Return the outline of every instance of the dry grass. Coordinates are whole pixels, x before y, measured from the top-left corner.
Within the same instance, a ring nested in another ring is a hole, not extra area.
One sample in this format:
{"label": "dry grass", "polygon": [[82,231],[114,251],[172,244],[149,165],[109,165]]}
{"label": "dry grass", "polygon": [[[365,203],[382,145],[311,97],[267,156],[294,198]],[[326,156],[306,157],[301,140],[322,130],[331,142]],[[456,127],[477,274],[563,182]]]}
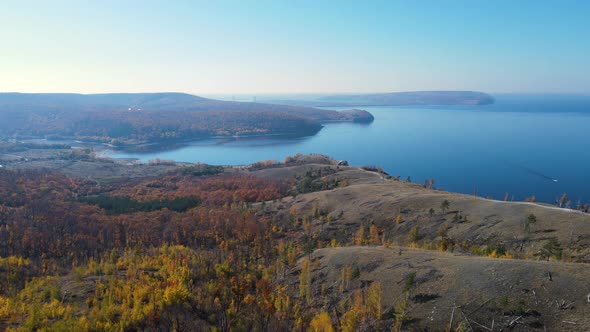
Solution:
{"label": "dry grass", "polygon": [[[348,183],[345,187],[288,197],[274,205],[281,207],[273,210],[286,221],[290,212],[296,211],[299,218],[312,215],[315,207],[324,213],[324,219],[313,218],[313,231],[320,240],[334,239],[347,247],[318,249],[313,254],[316,260],[313,280],[315,289],[328,289],[327,299],[349,296],[355,288],[362,288],[378,280],[384,285],[382,302],[386,318],[391,324],[395,304],[402,296],[405,281],[412,272],[416,273],[417,284],[411,295],[410,316],[414,319],[405,327],[411,330],[427,330],[442,331],[447,330],[454,307],[453,330],[462,324],[466,330],[489,331],[493,322],[493,330],[590,331],[590,306],[588,302],[590,269],[584,262],[590,262],[590,215],[540,204],[495,201],[472,196],[427,189],[419,185],[392,180],[383,175],[353,167],[340,167],[336,173],[327,176],[325,180],[337,178]],[[382,231],[389,248],[352,246],[354,234],[361,226],[377,225]],[[455,243],[453,253],[400,247],[391,244],[409,244],[409,232],[416,227],[420,229],[420,238],[414,246],[435,248],[441,240],[440,230],[448,227],[448,238]],[[325,167],[325,165],[307,165],[265,170],[251,173],[266,177],[296,177],[315,167]],[[561,260],[552,256],[550,261],[539,261],[535,254],[553,237],[557,238],[564,250]],[[511,256],[522,259],[496,259],[469,254],[475,248],[482,252],[487,246],[504,246]],[[360,270],[360,276],[352,282],[343,294],[338,287],[343,267],[350,265]],[[524,226],[524,222],[531,213],[538,219],[527,232]],[[445,200],[450,202],[449,209],[443,212],[440,205]],[[328,225],[325,219],[329,216],[331,220]]]}
{"label": "dry grass", "polygon": [[[551,237],[556,237],[564,248],[563,259],[567,261],[590,262],[590,215],[571,210],[561,209],[551,206],[531,203],[495,201],[473,196],[428,189],[419,185],[386,179],[383,175],[353,167],[340,167],[339,172],[325,177],[326,180],[335,177],[348,182],[348,186],[331,190],[310,193],[284,199],[280,204],[296,211],[301,215],[310,215],[314,204],[329,215],[333,221],[329,226],[319,225],[318,230],[323,238],[336,238],[339,243],[350,243],[352,234],[362,225],[367,226],[374,224],[384,231],[386,241],[405,245],[409,244],[408,233],[415,226],[419,227],[423,243],[435,244],[440,238],[438,232],[443,227],[448,228],[448,236],[458,245],[484,246],[492,243],[505,245],[515,257],[531,259]],[[323,165],[308,165],[286,168],[271,169],[251,173],[266,177],[292,177],[303,174],[309,169],[315,167],[327,167]],[[537,221],[527,233],[524,226],[525,221],[530,214],[535,214]],[[450,201],[450,208],[442,213],[441,203],[445,200]],[[394,222],[399,215],[402,223]],[[430,208],[434,210],[434,215],[429,213]]]}
{"label": "dry grass", "polygon": [[[590,331],[590,306],[587,302],[587,295],[589,291],[590,269],[584,264],[513,260],[457,255],[433,251],[396,247],[343,247],[319,249],[312,256],[321,263],[314,273],[323,275],[313,281],[335,286],[339,282],[342,266],[351,265],[360,270],[360,276],[352,282],[346,293],[379,280],[383,286],[382,304],[385,313],[390,312],[397,300],[401,298],[405,280],[410,273],[415,272],[416,287],[410,292],[411,304],[410,316],[416,320],[409,326],[413,329],[426,328],[443,331],[450,321],[451,313],[455,307],[454,328],[461,322],[468,323],[475,331],[484,331],[477,323],[490,328],[493,320],[496,332],[522,315],[515,325],[517,330],[532,330],[545,328],[552,331]],[[338,287],[331,287],[330,292],[338,293]]]}

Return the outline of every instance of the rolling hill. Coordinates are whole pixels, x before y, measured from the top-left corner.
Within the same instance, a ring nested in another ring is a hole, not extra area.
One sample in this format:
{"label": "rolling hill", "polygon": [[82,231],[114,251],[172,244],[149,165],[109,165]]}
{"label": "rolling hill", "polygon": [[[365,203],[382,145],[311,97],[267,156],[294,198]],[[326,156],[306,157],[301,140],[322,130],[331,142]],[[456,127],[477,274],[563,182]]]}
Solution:
{"label": "rolling hill", "polygon": [[282,163],[266,161],[247,166],[223,167],[200,164],[167,163],[129,164],[125,161],[96,158],[68,158],[61,148],[62,159],[49,158],[42,168],[38,161],[14,160],[0,170],[0,252],[0,329],[17,328],[63,330],[213,330],[312,330],[320,325],[338,331],[586,331],[590,326],[587,281],[590,276],[590,216],[583,211],[527,202],[504,202],[448,192],[396,179],[372,167],[353,167],[321,155],[294,155]]}
{"label": "rolling hill", "polygon": [[188,139],[212,136],[281,134],[311,135],[320,130],[324,121],[337,121],[368,122],[374,119],[367,111],[353,110],[340,112],[313,108],[256,103],[232,102],[209,99],[182,93],[141,93],[119,94],[44,94],[0,93],[0,135],[24,137],[49,137],[72,138],[118,143],[126,143],[152,141],[171,139]]}

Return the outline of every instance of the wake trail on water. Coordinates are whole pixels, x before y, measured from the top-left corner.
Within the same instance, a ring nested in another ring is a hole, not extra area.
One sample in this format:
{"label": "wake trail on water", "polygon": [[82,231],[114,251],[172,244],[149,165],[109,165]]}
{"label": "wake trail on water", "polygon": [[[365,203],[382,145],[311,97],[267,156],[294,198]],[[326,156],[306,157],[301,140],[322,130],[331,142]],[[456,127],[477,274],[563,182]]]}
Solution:
{"label": "wake trail on water", "polygon": [[511,166],[522,170],[530,174],[532,174],[550,181],[554,182],[558,182],[558,180],[554,178],[542,173],[529,168],[525,166],[507,162],[507,164]]}

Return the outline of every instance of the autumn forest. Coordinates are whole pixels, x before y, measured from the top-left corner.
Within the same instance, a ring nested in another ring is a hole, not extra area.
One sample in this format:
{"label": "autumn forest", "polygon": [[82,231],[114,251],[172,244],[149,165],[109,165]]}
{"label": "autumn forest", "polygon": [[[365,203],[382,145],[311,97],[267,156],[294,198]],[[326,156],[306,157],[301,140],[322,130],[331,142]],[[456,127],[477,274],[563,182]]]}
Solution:
{"label": "autumn forest", "polygon": [[[311,190],[312,177],[309,173],[300,182],[263,179],[247,175],[222,173],[224,169],[199,165],[168,173],[160,178],[144,178],[100,185],[94,180],[74,178],[48,171],[0,171],[0,257],[0,323],[5,330],[183,330],[256,331],[305,329],[310,326],[333,325],[326,312],[312,310],[313,294],[308,260],[300,272],[296,264],[315,248],[330,245],[329,241],[314,238],[309,231],[310,216],[290,215],[289,220],[280,220],[265,211],[265,202]],[[338,304],[343,326],[376,323],[381,311],[377,284]]]}

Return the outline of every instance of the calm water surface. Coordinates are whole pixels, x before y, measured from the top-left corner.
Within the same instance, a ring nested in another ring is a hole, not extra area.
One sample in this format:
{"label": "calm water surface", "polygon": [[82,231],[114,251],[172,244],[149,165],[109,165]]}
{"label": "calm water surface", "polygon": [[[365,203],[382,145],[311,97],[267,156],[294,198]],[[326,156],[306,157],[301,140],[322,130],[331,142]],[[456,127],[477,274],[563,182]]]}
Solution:
{"label": "calm water surface", "polygon": [[348,161],[353,165],[381,165],[390,175],[410,176],[413,181],[421,182],[434,177],[436,186],[449,191],[473,193],[476,188],[479,195],[502,199],[506,193],[518,200],[534,195],[540,200],[553,203],[562,193],[567,193],[574,204],[579,200],[590,202],[590,150],[587,146],[590,115],[590,98],[582,98],[578,101],[570,98],[514,97],[497,97],[497,104],[486,106],[409,107],[361,107],[375,115],[375,121],[368,125],[346,123],[328,124],[315,136],[295,139],[279,139],[270,137],[241,139],[219,139],[200,141],[172,150],[142,154],[121,152],[110,152],[111,157],[131,157],[146,161],[155,158],[170,159],[178,161],[236,165],[269,159],[280,160],[296,153],[320,153]]}

